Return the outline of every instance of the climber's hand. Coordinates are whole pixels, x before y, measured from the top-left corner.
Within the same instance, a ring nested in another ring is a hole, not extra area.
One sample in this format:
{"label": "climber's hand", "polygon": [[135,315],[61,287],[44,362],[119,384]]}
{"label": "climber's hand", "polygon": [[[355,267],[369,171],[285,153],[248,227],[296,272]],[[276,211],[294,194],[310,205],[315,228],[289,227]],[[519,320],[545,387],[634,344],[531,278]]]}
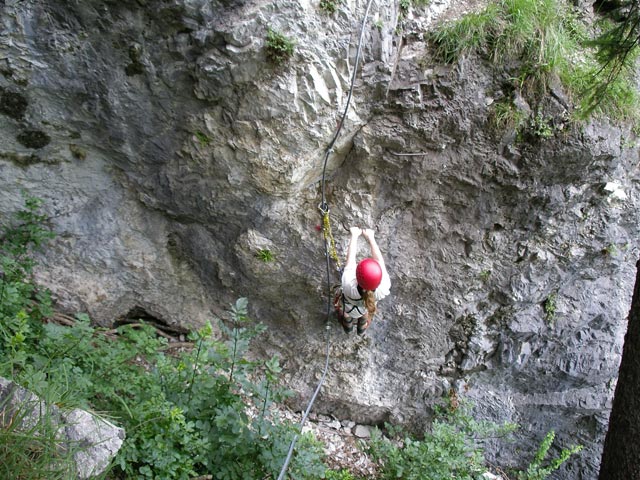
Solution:
{"label": "climber's hand", "polygon": [[350,227],[350,231],[351,235],[356,237],[359,236],[363,233],[362,229],[358,227]]}
{"label": "climber's hand", "polygon": [[374,238],[374,230],[372,229],[365,229],[361,231],[363,235],[367,240],[373,240]]}

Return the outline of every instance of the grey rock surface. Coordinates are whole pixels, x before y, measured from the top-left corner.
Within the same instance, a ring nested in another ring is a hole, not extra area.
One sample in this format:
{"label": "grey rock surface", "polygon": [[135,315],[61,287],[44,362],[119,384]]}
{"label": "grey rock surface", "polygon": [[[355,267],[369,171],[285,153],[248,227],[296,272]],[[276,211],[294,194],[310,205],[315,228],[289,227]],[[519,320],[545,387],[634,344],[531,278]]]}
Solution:
{"label": "grey rock surface", "polygon": [[367,426],[363,425],[357,425],[354,431],[354,435],[359,438],[369,438],[371,435],[370,429]]}
{"label": "grey rock surface", "polygon": [[47,404],[38,396],[7,379],[0,377],[0,420],[3,426],[9,423],[19,421],[22,429],[29,431],[35,428],[43,422],[49,422],[57,437],[60,441],[61,448],[69,448],[73,454],[73,458],[76,469],[77,478],[82,480],[92,478],[104,472],[121,447],[125,437],[124,430],[99,417],[84,410],[76,409],[65,411],[54,405]]}
{"label": "grey rock surface", "polygon": [[[211,1],[207,0],[116,1],[6,0],[0,4],[0,211],[5,215],[19,208],[21,188],[43,198],[58,236],[45,253],[37,277],[52,289],[59,309],[86,312],[103,326],[142,313],[170,326],[193,326],[223,312],[239,296],[249,297],[252,316],[272,327],[254,354],[282,356],[286,379],[303,407],[315,388],[324,362],[325,263],[318,208],[324,154],[345,106],[366,1],[348,0],[331,16],[322,12],[316,0]],[[364,337],[344,336],[338,325],[332,332],[330,373],[315,406],[319,411],[368,425],[397,420],[419,429],[429,421],[433,406],[453,387],[473,399],[481,416],[518,422],[526,427],[512,451],[494,449],[496,460],[527,462],[519,452],[533,451],[549,429],[557,430],[560,445],[584,443],[586,452],[558,475],[565,479],[595,478],[615,381],[638,254],[638,154],[630,128],[597,120],[576,128],[563,122],[562,92],[545,100],[544,109],[553,113],[558,133],[552,139],[515,142],[515,132],[491,130],[492,105],[508,93],[490,64],[470,57],[451,67],[435,62],[421,34],[438,22],[482,6],[482,2],[435,1],[401,15],[396,1],[376,1],[368,20],[352,104],[327,167],[327,196],[340,255],[346,252],[347,233],[341,224],[375,227],[392,279],[392,296],[380,303],[378,316]],[[266,29],[277,29],[297,42],[292,61],[277,68],[265,60]],[[257,252],[269,249],[274,260],[263,262]],[[524,114],[532,108],[521,98],[518,106]]]}

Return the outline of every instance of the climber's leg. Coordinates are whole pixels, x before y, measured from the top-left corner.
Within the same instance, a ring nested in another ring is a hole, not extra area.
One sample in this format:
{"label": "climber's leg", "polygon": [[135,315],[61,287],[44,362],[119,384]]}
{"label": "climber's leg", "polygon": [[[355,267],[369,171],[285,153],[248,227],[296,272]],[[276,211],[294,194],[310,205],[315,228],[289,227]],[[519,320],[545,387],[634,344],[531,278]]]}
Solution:
{"label": "climber's leg", "polygon": [[368,311],[363,316],[358,319],[357,326],[357,333],[358,335],[362,335],[366,330],[369,326],[371,322],[371,318]]}

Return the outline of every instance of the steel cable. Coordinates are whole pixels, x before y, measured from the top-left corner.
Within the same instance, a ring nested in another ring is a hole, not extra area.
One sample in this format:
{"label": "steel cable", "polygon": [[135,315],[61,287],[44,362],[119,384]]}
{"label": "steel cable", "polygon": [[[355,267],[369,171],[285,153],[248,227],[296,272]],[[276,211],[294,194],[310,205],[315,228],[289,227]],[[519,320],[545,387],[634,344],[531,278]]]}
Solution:
{"label": "steel cable", "polygon": [[[322,201],[319,208],[324,215],[328,215],[329,211],[325,193],[326,171],[328,159],[343,127],[350,104],[354,87],[361,51],[368,14],[374,0],[369,0],[364,15],[362,22],[360,35],[349,90],[345,107],[339,124],[334,135],[325,152],[323,165],[321,185]],[[326,261],[327,289],[327,312],[325,324],[326,346],[325,364],[321,378],[312,396],[299,425],[301,433],[315,400],[321,389],[328,371],[330,356],[330,319],[332,307],[332,295],[330,269],[330,251],[329,241],[326,234],[324,236],[325,255]],[[284,480],[299,434],[296,433],[291,441],[287,455],[277,480]]]}

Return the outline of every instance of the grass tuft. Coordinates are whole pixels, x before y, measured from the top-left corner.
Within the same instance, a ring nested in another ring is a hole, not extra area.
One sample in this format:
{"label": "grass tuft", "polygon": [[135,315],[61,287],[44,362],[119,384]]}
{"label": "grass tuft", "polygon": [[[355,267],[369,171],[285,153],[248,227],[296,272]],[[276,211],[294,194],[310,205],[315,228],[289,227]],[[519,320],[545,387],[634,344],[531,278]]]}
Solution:
{"label": "grass tuft", "polygon": [[[638,90],[634,87],[631,69],[627,69],[618,77],[615,71],[601,67],[596,57],[586,25],[579,20],[573,8],[562,0],[493,0],[484,10],[469,14],[458,20],[443,25],[426,36],[433,43],[436,57],[446,63],[452,63],[466,55],[475,53],[506,69],[512,80],[514,90],[519,90],[526,99],[536,106],[549,91],[557,78],[565,88],[570,99],[577,105],[575,113],[576,118],[585,118],[592,114],[623,120],[639,119]],[[612,78],[612,82],[602,82],[608,77]],[[496,114],[501,117],[505,112]]]}

